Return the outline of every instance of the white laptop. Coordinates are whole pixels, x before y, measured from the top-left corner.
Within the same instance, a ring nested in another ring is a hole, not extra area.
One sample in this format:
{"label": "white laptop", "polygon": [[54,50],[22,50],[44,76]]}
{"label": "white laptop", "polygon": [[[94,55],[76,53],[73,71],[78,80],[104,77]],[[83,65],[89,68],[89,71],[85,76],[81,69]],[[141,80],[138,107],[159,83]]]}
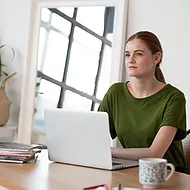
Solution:
{"label": "white laptop", "polygon": [[49,159],[56,162],[90,167],[111,170],[125,168],[139,165],[138,164],[138,161],[123,160],[116,161],[118,160],[112,160],[110,144],[109,125],[108,115],[106,112],[84,111],[71,111],[60,109],[45,109],[44,112],[47,146]]}

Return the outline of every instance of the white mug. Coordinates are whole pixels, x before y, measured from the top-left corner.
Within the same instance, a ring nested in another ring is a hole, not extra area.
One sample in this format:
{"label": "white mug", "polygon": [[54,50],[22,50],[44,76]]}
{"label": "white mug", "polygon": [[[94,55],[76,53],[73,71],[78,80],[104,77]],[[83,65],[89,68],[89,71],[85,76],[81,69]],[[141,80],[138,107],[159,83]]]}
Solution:
{"label": "white mug", "polygon": [[[141,158],[143,159],[139,159],[139,182],[146,188],[158,188],[174,174],[175,168],[173,164],[169,163],[168,164],[166,159],[158,158]],[[167,177],[167,167],[168,166],[172,169]]]}

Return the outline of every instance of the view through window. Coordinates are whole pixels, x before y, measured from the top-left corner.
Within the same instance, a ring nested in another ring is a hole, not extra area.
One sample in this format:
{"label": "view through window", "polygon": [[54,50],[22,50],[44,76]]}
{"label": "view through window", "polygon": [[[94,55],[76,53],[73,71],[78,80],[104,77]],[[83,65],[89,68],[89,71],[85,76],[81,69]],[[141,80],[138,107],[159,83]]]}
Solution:
{"label": "view through window", "polygon": [[38,74],[36,86],[36,107],[38,111],[35,116],[35,122],[38,126],[43,120],[43,112],[44,108],[59,108],[77,110],[89,110],[96,111],[101,101],[109,86],[110,76],[112,44],[114,16],[114,7],[95,6],[91,7],[80,7],[76,8],[72,7],[62,7],[55,9],[42,8],[38,55]]}

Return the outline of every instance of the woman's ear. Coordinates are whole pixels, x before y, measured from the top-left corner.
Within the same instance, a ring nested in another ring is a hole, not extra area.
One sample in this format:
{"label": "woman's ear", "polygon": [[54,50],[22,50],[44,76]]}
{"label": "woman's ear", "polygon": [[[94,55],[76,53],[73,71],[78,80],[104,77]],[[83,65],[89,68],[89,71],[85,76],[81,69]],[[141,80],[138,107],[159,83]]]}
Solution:
{"label": "woman's ear", "polygon": [[161,60],[162,56],[161,52],[157,52],[154,56],[154,63],[157,65]]}

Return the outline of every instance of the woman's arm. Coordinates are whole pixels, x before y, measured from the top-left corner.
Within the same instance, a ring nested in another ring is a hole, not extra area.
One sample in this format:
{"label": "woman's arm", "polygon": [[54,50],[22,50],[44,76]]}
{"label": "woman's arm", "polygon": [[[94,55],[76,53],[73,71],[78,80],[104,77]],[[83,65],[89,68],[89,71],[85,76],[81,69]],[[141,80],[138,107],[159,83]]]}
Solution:
{"label": "woman's arm", "polygon": [[112,148],[112,157],[119,158],[134,160],[137,160],[144,157],[163,157],[165,153],[169,147],[174,138],[175,135],[178,129],[172,126],[164,126],[160,128],[157,134],[154,139],[154,140],[149,148]]}

